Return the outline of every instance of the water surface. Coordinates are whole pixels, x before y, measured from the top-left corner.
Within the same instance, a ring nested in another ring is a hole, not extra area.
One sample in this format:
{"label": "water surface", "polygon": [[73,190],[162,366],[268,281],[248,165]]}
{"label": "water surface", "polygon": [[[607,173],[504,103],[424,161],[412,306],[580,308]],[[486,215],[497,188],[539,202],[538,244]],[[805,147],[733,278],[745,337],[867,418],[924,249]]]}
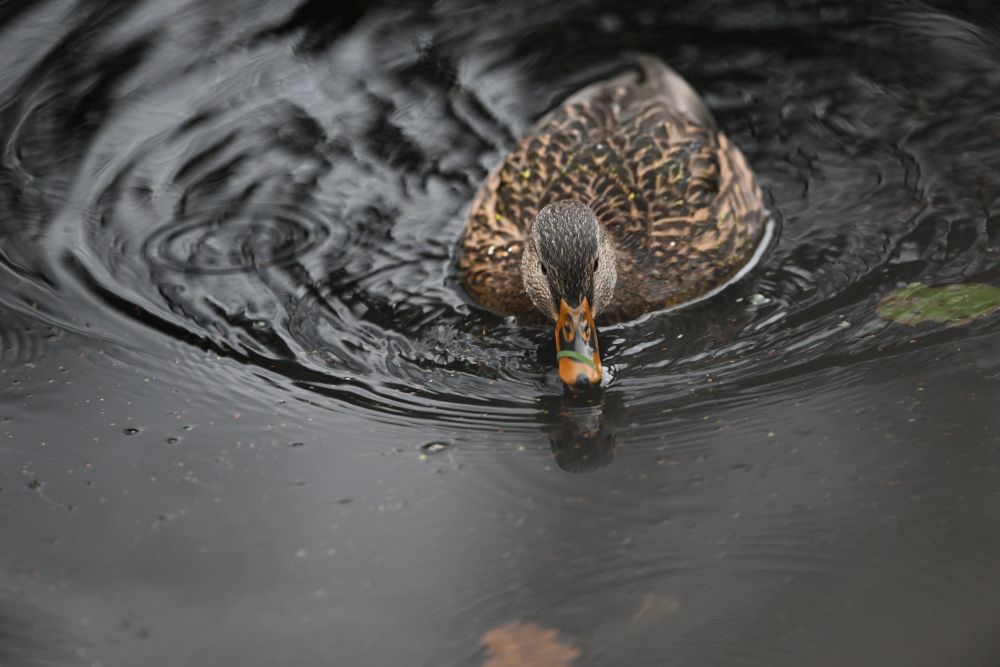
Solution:
{"label": "water surface", "polygon": [[[1000,25],[997,15],[959,5],[827,3],[791,8],[766,2],[428,4],[421,7],[359,3],[340,13],[319,2],[158,2],[54,1],[0,5],[0,385],[0,663],[15,665],[482,665],[482,635],[509,622],[536,622],[582,650],[579,665],[992,665],[1000,656],[1000,526],[997,315],[959,326],[889,323],[874,312],[881,299],[906,284],[999,283]],[[599,395],[565,395],[554,371],[550,330],[508,321],[474,306],[456,282],[455,248],[474,189],[535,119],[578,88],[627,68],[635,51],[657,53],[689,80],[754,167],[779,230],[760,267],[724,293],[689,308],[601,330],[611,381]]]}

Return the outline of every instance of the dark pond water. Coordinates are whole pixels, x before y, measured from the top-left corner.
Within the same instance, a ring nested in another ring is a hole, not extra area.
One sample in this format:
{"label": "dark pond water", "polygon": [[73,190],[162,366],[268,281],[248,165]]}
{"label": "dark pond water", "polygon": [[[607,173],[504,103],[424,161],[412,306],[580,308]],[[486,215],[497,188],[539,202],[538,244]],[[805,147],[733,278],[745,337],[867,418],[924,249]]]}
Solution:
{"label": "dark pond water", "polygon": [[[0,2],[0,665],[483,665],[483,634],[512,622],[539,624],[581,652],[574,665],[996,665],[1000,659],[1000,350],[994,315],[959,326],[890,323],[874,313],[879,301],[904,284],[1000,283],[1000,14],[983,4],[694,1],[377,5],[251,0],[111,2]],[[474,307],[455,281],[455,247],[474,188],[534,120],[576,89],[626,68],[635,50],[657,53],[690,80],[755,169],[780,228],[761,266],[717,298],[601,331],[611,382],[594,396],[565,396],[552,367],[551,330],[511,323]]]}

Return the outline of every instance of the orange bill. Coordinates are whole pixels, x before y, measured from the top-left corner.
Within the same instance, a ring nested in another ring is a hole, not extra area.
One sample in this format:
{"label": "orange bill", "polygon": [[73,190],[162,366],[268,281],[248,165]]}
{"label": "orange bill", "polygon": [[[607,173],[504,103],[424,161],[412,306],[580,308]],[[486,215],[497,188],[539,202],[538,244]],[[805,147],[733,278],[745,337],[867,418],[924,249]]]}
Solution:
{"label": "orange bill", "polygon": [[598,384],[602,376],[602,367],[600,359],[596,331],[588,301],[585,297],[579,307],[570,309],[565,300],[561,300],[559,317],[556,324],[556,337],[557,355],[560,376],[564,383],[570,386],[585,386]]}

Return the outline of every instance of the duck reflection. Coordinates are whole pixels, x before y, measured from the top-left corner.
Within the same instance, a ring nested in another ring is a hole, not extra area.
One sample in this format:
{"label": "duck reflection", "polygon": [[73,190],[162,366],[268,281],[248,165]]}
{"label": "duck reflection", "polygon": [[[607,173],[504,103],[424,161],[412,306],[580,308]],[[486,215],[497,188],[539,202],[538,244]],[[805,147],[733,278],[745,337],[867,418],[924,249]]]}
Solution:
{"label": "duck reflection", "polygon": [[615,429],[624,413],[623,399],[620,392],[607,392],[601,389],[588,390],[578,392],[566,392],[561,395],[547,395],[540,398],[538,418],[549,438],[553,457],[562,470],[576,474],[596,473],[613,463],[615,452]]}

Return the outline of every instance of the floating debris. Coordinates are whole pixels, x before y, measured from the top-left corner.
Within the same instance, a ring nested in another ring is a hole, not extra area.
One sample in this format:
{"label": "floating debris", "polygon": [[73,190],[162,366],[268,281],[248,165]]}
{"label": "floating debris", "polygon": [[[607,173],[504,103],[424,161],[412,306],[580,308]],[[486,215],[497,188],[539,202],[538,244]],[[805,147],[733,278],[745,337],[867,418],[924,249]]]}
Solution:
{"label": "floating debris", "polygon": [[1000,288],[979,283],[957,284],[938,287],[931,287],[918,283],[910,283],[906,287],[896,290],[880,302],[876,309],[876,314],[885,319],[914,326],[924,321],[947,323],[947,326],[957,326],[988,315],[1000,308]]}
{"label": "floating debris", "polygon": [[433,442],[421,446],[421,450],[426,453],[434,453],[446,450],[452,446],[448,443],[440,442]]}
{"label": "floating debris", "polygon": [[512,623],[505,626],[491,630],[483,636],[482,641],[490,658],[482,667],[570,667],[573,661],[582,654],[581,650],[577,647],[560,642],[557,638],[558,630],[544,628],[535,623]]}

